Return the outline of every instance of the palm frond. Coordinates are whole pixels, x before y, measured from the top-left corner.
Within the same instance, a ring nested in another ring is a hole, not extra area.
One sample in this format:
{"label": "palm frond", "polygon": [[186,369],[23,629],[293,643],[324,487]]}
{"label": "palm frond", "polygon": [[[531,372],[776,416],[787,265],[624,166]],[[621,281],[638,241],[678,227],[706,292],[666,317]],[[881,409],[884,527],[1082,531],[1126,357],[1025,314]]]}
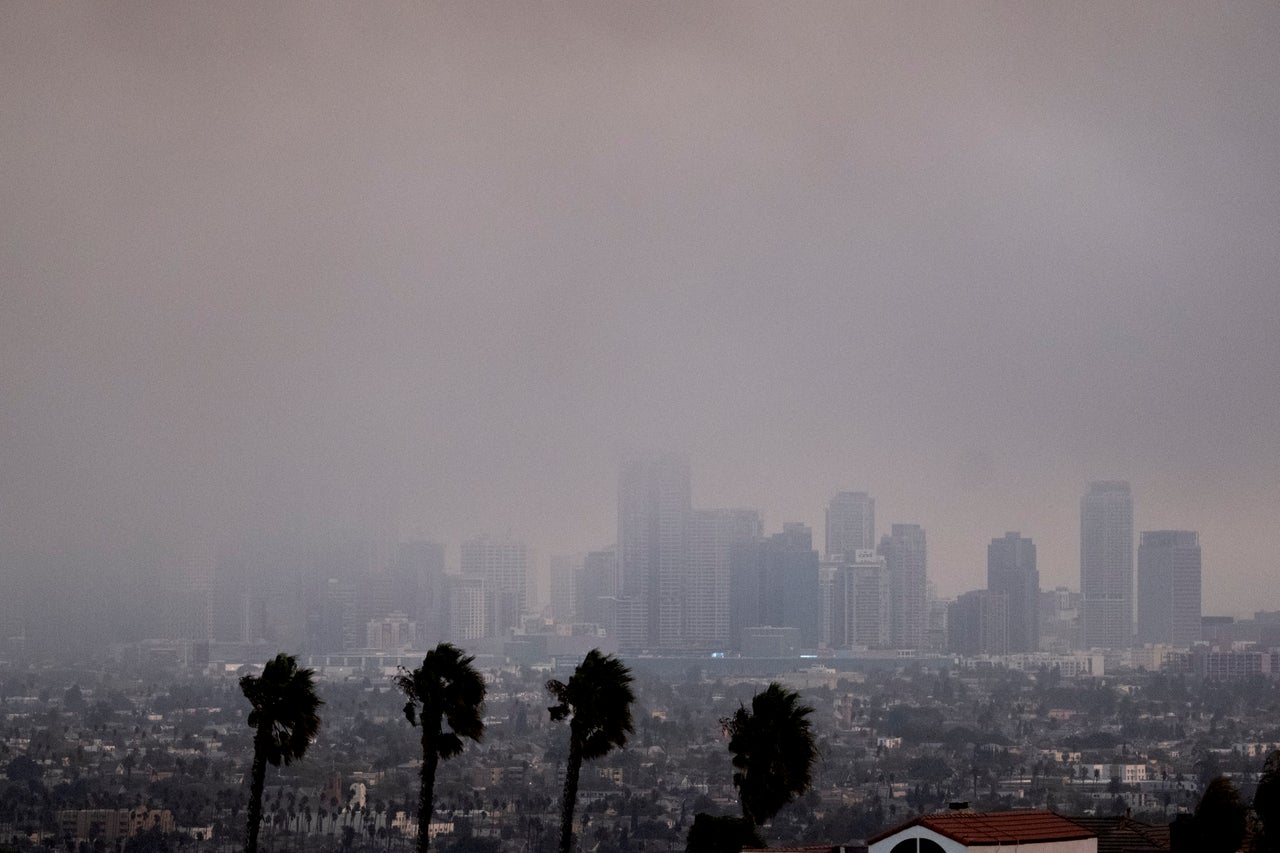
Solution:
{"label": "palm frond", "polygon": [[798,694],[774,683],[753,697],[751,710],[741,705],[733,716],[720,721],[728,737],[734,770],[733,783],[738,789],[745,818],[757,824],[766,821],[785,805],[810,788],[812,781],[812,766],[818,754],[809,718],[814,709],[800,703]]}
{"label": "palm frond", "polygon": [[480,741],[484,734],[483,712],[486,689],[483,678],[473,665],[474,657],[465,655],[461,649],[449,643],[440,643],[425,655],[422,665],[412,671],[402,670],[394,679],[394,684],[406,695],[405,715],[410,722],[453,737],[458,742],[455,750],[451,741],[447,748],[438,747],[436,751],[441,758],[453,757],[462,751],[461,738]]}
{"label": "palm frond", "polygon": [[240,681],[241,690],[252,706],[247,723],[259,732],[258,745],[267,761],[273,765],[288,764],[302,757],[318,733],[321,723],[318,710],[324,702],[316,695],[313,670],[298,667],[296,657],[281,653],[265,665],[262,676],[245,676]]}
{"label": "palm frond", "polygon": [[634,732],[631,710],[635,697],[632,687],[633,679],[629,669],[618,659],[594,648],[576,668],[567,683],[556,680],[548,681],[546,687],[558,703],[548,708],[552,722],[570,719],[571,737],[585,759],[598,758],[626,743],[627,735]]}

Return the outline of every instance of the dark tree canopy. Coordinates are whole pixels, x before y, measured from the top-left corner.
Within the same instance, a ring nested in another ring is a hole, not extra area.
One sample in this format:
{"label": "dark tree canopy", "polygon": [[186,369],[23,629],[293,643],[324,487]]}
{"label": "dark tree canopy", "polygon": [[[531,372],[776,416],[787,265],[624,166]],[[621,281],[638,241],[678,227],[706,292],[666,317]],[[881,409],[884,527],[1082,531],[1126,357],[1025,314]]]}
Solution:
{"label": "dark tree canopy", "polygon": [[812,779],[812,766],[817,757],[816,744],[808,717],[814,709],[800,703],[799,695],[773,682],[763,691],[753,696],[750,710],[741,705],[733,716],[720,721],[730,738],[729,745],[734,769],[733,782],[738,791],[744,817],[753,827],[769,820],[783,807],[810,788]]}
{"label": "dark tree canopy", "polygon": [[1261,835],[1255,846],[1260,853],[1280,853],[1280,751],[1272,751],[1266,759],[1253,802],[1254,811],[1262,827]]}
{"label": "dark tree canopy", "polygon": [[1248,810],[1235,787],[1227,777],[1219,776],[1210,782],[1194,812],[1193,827],[1197,850],[1201,853],[1237,853],[1246,834]]}
{"label": "dark tree canopy", "polygon": [[757,831],[744,818],[733,816],[715,816],[705,813],[697,813],[687,836],[686,853],[739,853],[745,846],[762,847],[766,844]]}

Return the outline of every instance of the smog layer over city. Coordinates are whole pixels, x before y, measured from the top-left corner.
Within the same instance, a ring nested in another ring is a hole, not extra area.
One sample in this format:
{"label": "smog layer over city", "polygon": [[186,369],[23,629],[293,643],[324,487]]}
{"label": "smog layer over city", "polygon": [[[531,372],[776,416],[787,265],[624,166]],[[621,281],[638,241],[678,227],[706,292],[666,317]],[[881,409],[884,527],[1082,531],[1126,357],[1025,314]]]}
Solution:
{"label": "smog layer over city", "polygon": [[623,851],[958,851],[1001,846],[1040,853],[1280,850],[1280,4],[1208,3],[8,3],[0,39],[0,853]]}

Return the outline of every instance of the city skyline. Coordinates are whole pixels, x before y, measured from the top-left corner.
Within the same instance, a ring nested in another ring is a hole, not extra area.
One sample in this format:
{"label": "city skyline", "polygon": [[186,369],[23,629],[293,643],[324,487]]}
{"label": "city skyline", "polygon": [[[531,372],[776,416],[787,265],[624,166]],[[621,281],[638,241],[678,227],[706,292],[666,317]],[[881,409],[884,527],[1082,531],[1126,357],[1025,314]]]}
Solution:
{"label": "city skyline", "polygon": [[824,548],[823,507],[842,489],[874,494],[880,531],[905,520],[928,529],[930,576],[946,596],[981,587],[989,538],[1017,529],[1036,541],[1043,587],[1077,583],[1079,494],[1091,480],[1124,479],[1135,488],[1137,530],[1197,530],[1207,556],[1204,612],[1241,614],[1280,603],[1270,581],[1280,549],[1280,245],[1273,237],[1280,214],[1280,7],[1247,0],[1222,9],[1176,0],[1155,11],[1139,6],[908,7],[879,3],[811,8],[705,3],[664,10],[625,6],[309,8],[163,4],[112,15],[91,4],[16,4],[0,37],[3,186],[0,341],[0,573],[37,600],[52,582],[148,589],[154,566],[173,567],[192,542],[252,551],[275,539],[296,550],[349,534],[456,544],[485,533],[522,539],[540,557],[599,549],[615,538],[615,468],[635,448],[672,449],[692,459],[694,506],[759,508],[767,531],[802,521]]}
{"label": "city skyline", "polygon": [[0,27],[0,618],[0,853],[193,851],[521,853],[982,848],[1190,850],[1213,842],[1258,853],[1280,835],[1280,279],[1280,1],[902,3],[892,0],[489,3],[109,3],[15,0]]}

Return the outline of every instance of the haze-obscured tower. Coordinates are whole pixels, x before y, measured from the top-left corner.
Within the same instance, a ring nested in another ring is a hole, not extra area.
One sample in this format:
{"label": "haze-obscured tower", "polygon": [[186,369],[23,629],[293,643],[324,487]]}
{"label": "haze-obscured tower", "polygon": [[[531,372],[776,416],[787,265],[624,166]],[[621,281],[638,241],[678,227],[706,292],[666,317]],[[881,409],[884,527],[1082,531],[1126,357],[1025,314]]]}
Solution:
{"label": "haze-obscured tower", "polygon": [[1141,643],[1162,643],[1180,647],[1189,647],[1201,638],[1202,577],[1201,550],[1196,532],[1188,531],[1142,531],[1138,552],[1138,638]]}
{"label": "haze-obscured tower", "polygon": [[443,544],[429,541],[399,543],[395,570],[398,581],[397,594],[401,609],[407,609],[408,614],[417,624],[419,648],[429,648],[447,638],[449,609],[445,578],[445,550]]}
{"label": "haze-obscured tower", "polygon": [[826,510],[826,528],[825,555],[827,559],[842,559],[852,561],[857,550],[875,549],[875,500],[864,492],[840,492],[831,499]]}
{"label": "haze-obscured tower", "polygon": [[732,582],[731,597],[731,640],[735,648],[741,648],[744,637],[749,630],[764,627],[797,629],[802,648],[816,648],[821,634],[819,556],[812,546],[812,531],[806,524],[784,523],[782,532],[747,543],[737,543],[731,550],[730,558]]}
{"label": "haze-obscured tower", "polygon": [[1036,564],[1036,546],[1030,538],[1021,537],[1018,532],[1007,532],[1003,538],[992,540],[988,547],[988,564],[987,587],[990,592],[1005,595],[1008,623],[1006,649],[1011,652],[1035,652],[1039,650],[1039,614],[1040,600],[1039,576]]}
{"label": "haze-obscured tower", "polygon": [[1101,481],[1090,483],[1089,490],[1081,499],[1081,556],[1082,642],[1085,648],[1122,648],[1131,645],[1133,637],[1134,588],[1133,555],[1133,502],[1129,483],[1124,481]]}
{"label": "haze-obscured tower", "polygon": [[799,629],[803,648],[817,648],[820,630],[819,556],[813,548],[812,529],[800,522],[784,523],[782,532],[769,537],[761,543],[764,601],[764,625],[783,626]]}
{"label": "haze-obscured tower", "polygon": [[446,588],[448,636],[450,642],[459,643],[484,637],[490,635],[488,598],[484,578],[477,576],[451,575],[446,577]]}
{"label": "haze-obscured tower", "polygon": [[889,535],[882,537],[878,551],[885,559],[885,568],[888,579],[889,603],[889,638],[891,646],[901,649],[919,649],[923,646],[927,616],[926,604],[927,580],[927,552],[925,531],[918,524],[893,524]]}
{"label": "haze-obscured tower", "polygon": [[1080,617],[1082,602],[1081,594],[1062,585],[1051,591],[1041,592],[1040,616],[1041,650],[1057,653],[1065,653],[1079,649],[1081,640]]}
{"label": "haze-obscured tower", "polygon": [[962,594],[948,607],[947,626],[947,648],[953,653],[965,655],[999,655],[1009,652],[1008,631],[1010,621],[1007,608],[1008,600],[1004,593],[987,590],[977,590]]}
{"label": "haze-obscured tower", "polygon": [[879,555],[872,549],[859,549],[831,568],[828,608],[829,617],[828,643],[833,648],[883,648],[889,646],[889,600],[884,556]]}
{"label": "haze-obscured tower", "polygon": [[566,624],[576,621],[580,607],[577,599],[581,576],[585,563],[585,554],[574,554],[570,555],[552,555],[549,560],[549,590],[551,615],[554,622],[558,624]]}
{"label": "haze-obscured tower", "polygon": [[215,613],[215,582],[218,560],[215,547],[208,540],[190,544],[169,581],[170,588],[166,596],[168,605],[165,615],[165,633],[168,638],[206,643],[214,639]]}
{"label": "haze-obscured tower", "polygon": [[527,610],[527,593],[528,553],[525,543],[507,538],[499,539],[483,536],[461,543],[461,568],[463,576],[483,578],[488,610],[487,628],[491,636],[500,636],[510,629],[520,627],[520,616]]}
{"label": "haze-obscured tower", "polygon": [[593,551],[586,554],[577,582],[575,620],[609,627],[611,610],[618,594],[617,563],[616,549],[610,548],[605,550]]}
{"label": "haze-obscured tower", "polygon": [[618,563],[621,586],[617,608],[619,629],[624,621],[628,630],[615,630],[620,644],[635,644],[634,627],[640,623],[646,627],[645,645],[653,647],[678,647],[683,644],[686,530],[691,508],[691,478],[688,460],[676,455],[664,454],[631,460],[622,467],[619,479],[618,506]]}
{"label": "haze-obscured tower", "polygon": [[688,551],[684,601],[685,621],[683,633],[685,645],[690,648],[728,649],[730,642],[731,559],[735,549],[757,541],[762,534],[762,523],[758,511],[742,509],[707,509],[692,511],[687,531]]}

